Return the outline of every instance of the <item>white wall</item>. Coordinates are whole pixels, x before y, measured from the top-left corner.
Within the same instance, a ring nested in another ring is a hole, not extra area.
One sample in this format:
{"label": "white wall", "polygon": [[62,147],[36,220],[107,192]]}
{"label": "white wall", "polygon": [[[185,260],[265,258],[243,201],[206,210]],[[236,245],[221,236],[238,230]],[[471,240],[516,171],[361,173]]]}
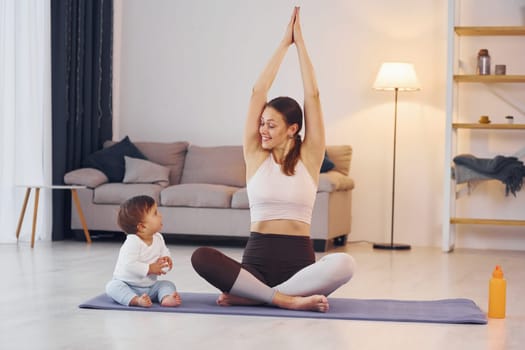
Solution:
{"label": "white wall", "polygon": [[[396,241],[419,246],[441,246],[442,180],[444,147],[447,2],[441,0],[355,1],[341,0],[319,1],[284,1],[280,0],[252,1],[233,0],[207,1],[157,0],[153,2],[127,0],[120,3],[121,38],[117,38],[117,47],[121,46],[119,74],[116,139],[128,134],[133,141],[151,140],[164,141],[186,140],[199,145],[241,144],[245,113],[252,85],[281,38],[294,5],[301,5],[303,31],[318,78],[325,118],[328,144],[350,144],[355,149],[350,172],[356,183],[353,200],[353,224],[351,240],[390,241],[390,211],[392,171],[393,93],[371,90],[379,65],[385,61],[409,61],[414,63],[422,86],[419,92],[403,93],[399,95],[396,195]],[[289,95],[302,101],[302,90],[295,49],[291,48],[269,95]],[[514,241],[504,242],[502,248],[515,248]],[[464,244],[474,247],[482,241],[475,239]]]}

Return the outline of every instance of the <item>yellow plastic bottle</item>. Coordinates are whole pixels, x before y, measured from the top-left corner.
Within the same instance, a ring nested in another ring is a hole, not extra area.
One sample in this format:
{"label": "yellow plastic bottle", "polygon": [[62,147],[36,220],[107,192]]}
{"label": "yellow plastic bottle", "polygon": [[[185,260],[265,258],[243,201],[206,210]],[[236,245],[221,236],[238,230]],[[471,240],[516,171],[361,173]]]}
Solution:
{"label": "yellow plastic bottle", "polygon": [[505,318],[506,302],[506,281],[501,267],[497,265],[494,270],[491,277],[489,284],[489,300],[488,317],[493,318]]}

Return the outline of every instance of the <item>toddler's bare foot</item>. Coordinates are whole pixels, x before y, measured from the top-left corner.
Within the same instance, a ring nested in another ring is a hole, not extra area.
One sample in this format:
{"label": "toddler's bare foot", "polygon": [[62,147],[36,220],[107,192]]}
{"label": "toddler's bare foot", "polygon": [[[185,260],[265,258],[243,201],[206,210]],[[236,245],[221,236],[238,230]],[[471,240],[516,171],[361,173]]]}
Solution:
{"label": "toddler's bare foot", "polygon": [[136,296],[131,300],[129,305],[132,306],[150,307],[152,306],[152,302],[150,298],[147,294],[144,294],[140,296]]}
{"label": "toddler's bare foot", "polygon": [[325,296],[321,295],[314,295],[306,297],[296,296],[288,296],[277,292],[274,297],[273,304],[282,308],[290,309],[295,310],[303,310],[321,312],[327,312],[329,308],[328,300]]}
{"label": "toddler's bare foot", "polygon": [[259,305],[264,303],[261,303],[261,302],[246,298],[233,295],[225,293],[222,293],[218,298],[216,302],[217,302],[218,305],[223,306],[246,305]]}
{"label": "toddler's bare foot", "polygon": [[180,305],[181,305],[181,300],[180,295],[176,292],[174,292],[174,293],[170,295],[166,295],[162,300],[161,302],[161,306],[172,307],[176,307]]}

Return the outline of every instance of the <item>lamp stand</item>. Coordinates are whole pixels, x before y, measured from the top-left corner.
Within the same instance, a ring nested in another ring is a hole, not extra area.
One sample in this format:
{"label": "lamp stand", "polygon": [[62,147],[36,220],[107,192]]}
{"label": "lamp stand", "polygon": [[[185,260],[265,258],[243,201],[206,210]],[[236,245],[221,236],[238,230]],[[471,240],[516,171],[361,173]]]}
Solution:
{"label": "lamp stand", "polygon": [[393,167],[392,192],[391,215],[391,238],[390,243],[374,243],[373,246],[374,249],[397,250],[407,250],[411,249],[411,246],[407,244],[402,244],[394,243],[394,216],[395,194],[395,185],[396,163],[396,151],[397,119],[397,110],[398,92],[399,88],[395,88],[395,102],[394,125],[393,150]]}

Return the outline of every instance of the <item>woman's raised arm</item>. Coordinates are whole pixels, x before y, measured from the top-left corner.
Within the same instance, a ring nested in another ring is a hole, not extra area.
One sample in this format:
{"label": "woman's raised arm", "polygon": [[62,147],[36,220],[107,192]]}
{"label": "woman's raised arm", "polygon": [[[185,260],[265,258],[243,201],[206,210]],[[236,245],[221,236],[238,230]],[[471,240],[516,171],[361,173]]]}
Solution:
{"label": "woman's raised arm", "polygon": [[299,12],[297,9],[293,29],[293,38],[297,49],[304,91],[304,103],[305,135],[301,155],[303,160],[314,168],[319,168],[323,160],[325,148],[325,131],[318,87],[313,66],[309,57],[305,44],[301,29]]}
{"label": "woman's raised arm", "polygon": [[249,155],[257,152],[260,148],[260,137],[259,133],[260,117],[263,109],[267,101],[267,94],[270,89],[288,48],[293,42],[293,27],[296,14],[299,9],[295,8],[287,26],[285,34],[278,47],[272,56],[253,87],[247,115],[244,136],[244,152],[245,160],[248,161]]}

